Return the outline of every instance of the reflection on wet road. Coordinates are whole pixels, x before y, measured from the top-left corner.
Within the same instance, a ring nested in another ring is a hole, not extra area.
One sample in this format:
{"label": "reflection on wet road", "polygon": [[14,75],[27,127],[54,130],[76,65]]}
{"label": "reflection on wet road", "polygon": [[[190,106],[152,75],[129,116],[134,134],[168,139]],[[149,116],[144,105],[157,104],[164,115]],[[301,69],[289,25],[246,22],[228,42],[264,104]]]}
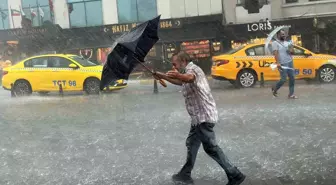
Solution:
{"label": "reflection on wet road", "polygon": [[[119,184],[142,184],[146,185],[171,184],[171,175],[179,170],[186,157],[185,141],[190,125],[182,96],[178,88],[170,86],[166,89],[159,88],[160,93],[156,95],[152,94],[152,86],[140,85],[134,83],[125,89],[100,96],[86,96],[70,95],[62,98],[56,95],[44,96],[35,95],[27,98],[10,98],[9,92],[1,90],[0,115],[0,184]],[[336,85],[298,85],[297,90],[300,100],[287,100],[287,86],[280,91],[280,97],[275,99],[271,96],[269,88],[257,88],[236,90],[215,82],[213,90],[220,115],[220,121],[215,128],[219,144],[232,161],[247,174],[250,181],[272,179],[276,179],[283,183],[294,184],[331,184],[336,181],[336,97]],[[225,174],[219,167],[201,148],[192,176],[212,184],[227,183]]]}

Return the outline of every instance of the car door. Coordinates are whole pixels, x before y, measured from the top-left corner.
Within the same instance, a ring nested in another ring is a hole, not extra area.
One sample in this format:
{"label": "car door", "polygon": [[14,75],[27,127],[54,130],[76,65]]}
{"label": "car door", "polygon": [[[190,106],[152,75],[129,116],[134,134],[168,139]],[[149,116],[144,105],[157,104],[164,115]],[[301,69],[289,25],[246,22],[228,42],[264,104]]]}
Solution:
{"label": "car door", "polygon": [[77,65],[68,59],[63,57],[53,56],[54,57],[49,57],[48,62],[48,66],[51,70],[51,74],[50,75],[52,78],[49,83],[51,88],[54,90],[59,90],[60,84],[61,84],[64,91],[74,91],[79,89],[79,87],[77,84],[77,78],[79,74],[79,72],[77,69],[68,67],[72,64]]}
{"label": "car door", "polygon": [[306,56],[304,50],[296,46],[294,47],[293,60],[294,65],[296,78],[311,78],[315,76],[315,72],[314,61],[313,57]]}
{"label": "car door", "polygon": [[260,78],[262,73],[264,77],[264,80],[269,80],[276,77],[277,76],[273,73],[275,72],[271,70],[270,66],[274,61],[273,62],[274,58],[271,56],[265,55],[265,52],[264,45],[259,45],[246,49],[245,54],[253,61],[251,61],[253,64],[253,68],[258,74],[259,80]]}
{"label": "car door", "polygon": [[49,58],[45,57],[37,57],[28,60],[24,62],[24,70],[22,71],[22,75],[24,79],[28,80],[28,81],[31,85],[34,91],[39,91],[46,90],[46,87],[48,79],[48,74],[49,72],[47,68],[48,63],[47,59]]}

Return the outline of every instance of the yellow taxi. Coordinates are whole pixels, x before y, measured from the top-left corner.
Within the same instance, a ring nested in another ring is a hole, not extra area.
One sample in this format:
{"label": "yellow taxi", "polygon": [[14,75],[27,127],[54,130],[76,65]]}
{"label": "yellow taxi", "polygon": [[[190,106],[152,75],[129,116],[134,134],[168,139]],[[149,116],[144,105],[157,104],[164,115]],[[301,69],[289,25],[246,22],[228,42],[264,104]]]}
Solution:
{"label": "yellow taxi", "polygon": [[[28,58],[12,66],[3,69],[2,85],[5,90],[12,90],[18,96],[29,95],[33,92],[37,92],[43,94],[50,92],[63,90],[63,92],[72,91],[84,91],[89,94],[98,94],[100,90],[99,88],[100,84],[101,75],[103,67],[81,57],[76,55],[62,54],[50,54],[46,55],[41,55]],[[124,80],[120,79],[113,83],[103,90],[113,90],[125,88],[127,84]]]}
{"label": "yellow taxi", "polygon": [[[224,54],[212,57],[212,61],[213,63],[211,73],[213,79],[222,80],[227,80],[232,84],[236,86],[245,88],[252,87],[263,78],[266,81],[280,80],[280,75],[278,71],[271,69],[270,65],[276,61],[273,55],[265,55],[265,44],[248,44],[248,45],[233,49]],[[317,79],[323,83],[330,83],[335,81],[336,67],[336,56],[323,54],[316,54],[300,46],[294,46],[293,58],[295,71],[295,79]]]}

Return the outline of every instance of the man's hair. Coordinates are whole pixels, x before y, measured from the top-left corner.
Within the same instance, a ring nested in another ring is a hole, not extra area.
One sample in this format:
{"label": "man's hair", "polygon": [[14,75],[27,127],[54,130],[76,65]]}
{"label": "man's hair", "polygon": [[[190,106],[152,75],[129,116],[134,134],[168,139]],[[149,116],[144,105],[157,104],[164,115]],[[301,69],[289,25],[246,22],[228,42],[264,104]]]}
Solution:
{"label": "man's hair", "polygon": [[283,29],[280,29],[277,33],[278,36],[282,31],[285,32]]}
{"label": "man's hair", "polygon": [[191,61],[191,58],[188,53],[184,52],[185,51],[180,51],[175,53],[171,56],[174,57],[174,56],[179,57],[177,58],[181,61],[186,61],[187,63]]}

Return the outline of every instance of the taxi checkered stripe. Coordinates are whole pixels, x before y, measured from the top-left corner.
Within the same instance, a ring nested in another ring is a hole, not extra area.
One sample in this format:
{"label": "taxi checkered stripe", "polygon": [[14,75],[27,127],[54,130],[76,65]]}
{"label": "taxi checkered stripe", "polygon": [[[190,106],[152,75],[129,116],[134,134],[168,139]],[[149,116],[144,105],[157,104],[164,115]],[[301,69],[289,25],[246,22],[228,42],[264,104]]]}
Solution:
{"label": "taxi checkered stripe", "polygon": [[[275,57],[271,55],[268,55],[264,56],[236,56],[233,58],[238,59],[246,59],[244,58],[251,59],[262,59],[267,58],[271,58]],[[336,58],[327,57],[321,56],[308,56],[310,57],[302,56],[293,56],[293,58],[299,58],[314,59],[323,59],[336,60]]]}
{"label": "taxi checkered stripe", "polygon": [[[11,70],[26,71],[43,71],[41,70],[48,71],[74,71],[73,69],[69,68],[15,68]],[[83,69],[79,69],[75,71],[86,72],[96,72],[100,73],[103,71],[99,70],[93,70]]]}
{"label": "taxi checkered stripe", "polygon": [[233,58],[238,59],[247,58],[252,59],[250,58],[255,59],[270,58],[274,56],[236,56]]}

